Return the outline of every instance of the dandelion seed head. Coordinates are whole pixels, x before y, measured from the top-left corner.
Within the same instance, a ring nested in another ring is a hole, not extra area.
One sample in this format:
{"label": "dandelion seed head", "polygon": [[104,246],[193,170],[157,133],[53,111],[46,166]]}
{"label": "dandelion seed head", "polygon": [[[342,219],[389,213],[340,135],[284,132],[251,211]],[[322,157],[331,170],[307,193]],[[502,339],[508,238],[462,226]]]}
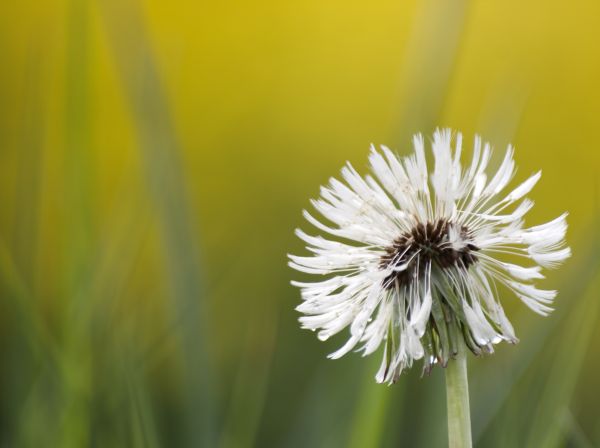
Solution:
{"label": "dandelion seed head", "polygon": [[488,169],[491,153],[490,145],[475,137],[472,160],[468,166],[461,166],[462,136],[447,129],[436,131],[431,142],[433,168],[428,167],[424,138],[418,135],[413,138],[414,154],[401,158],[386,147],[372,148],[369,158],[371,173],[363,177],[348,163],[341,171],[342,181],[334,178],[321,188],[319,198],[311,201],[316,213],[304,210],[304,217],[318,230],[315,236],[298,229],[296,233],[307,245],[310,256],[290,255],[290,266],[300,272],[318,276],[314,282],[291,282],[301,290],[302,302],[298,307],[302,327],[317,332],[318,339],[325,340],[344,330],[349,330],[349,336],[344,345],[328,357],[336,359],[357,348],[368,356],[383,346],[383,359],[376,381],[392,383],[416,360],[423,359],[423,372],[428,372],[436,365],[445,366],[457,352],[460,338],[475,355],[493,353],[493,345],[503,341],[514,343],[518,340],[499,300],[498,287],[502,285],[538,314],[548,315],[557,292],[539,289],[533,284],[543,278],[542,269],[555,268],[571,255],[565,242],[566,214],[542,225],[524,228],[524,217],[534,205],[526,196],[542,176],[539,171],[509,191],[505,191],[514,176],[513,148],[509,146],[498,169],[491,174]]}

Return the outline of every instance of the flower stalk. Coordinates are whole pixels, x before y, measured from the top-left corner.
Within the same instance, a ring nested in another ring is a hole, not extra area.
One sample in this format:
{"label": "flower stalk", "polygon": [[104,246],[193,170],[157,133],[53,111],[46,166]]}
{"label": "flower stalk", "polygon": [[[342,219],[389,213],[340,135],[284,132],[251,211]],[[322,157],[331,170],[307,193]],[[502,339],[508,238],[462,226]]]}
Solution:
{"label": "flower stalk", "polygon": [[461,338],[459,343],[458,352],[455,358],[450,360],[445,370],[447,399],[448,429],[449,448],[472,448],[472,443],[470,413],[468,383],[467,369],[466,348]]}

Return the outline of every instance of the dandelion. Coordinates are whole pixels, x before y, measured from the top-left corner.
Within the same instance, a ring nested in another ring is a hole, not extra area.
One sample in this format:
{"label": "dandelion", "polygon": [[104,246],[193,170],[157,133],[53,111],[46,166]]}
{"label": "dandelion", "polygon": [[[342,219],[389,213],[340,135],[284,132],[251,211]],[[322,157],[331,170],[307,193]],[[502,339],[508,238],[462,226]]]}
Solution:
{"label": "dandelion", "polygon": [[[491,175],[486,171],[492,152],[489,145],[476,136],[470,165],[461,167],[462,136],[447,130],[436,130],[432,139],[433,170],[429,172],[422,135],[413,137],[414,154],[400,159],[384,145],[379,151],[372,146],[369,158],[372,175],[361,176],[349,163],[340,171],[344,182],[331,178],[328,185],[321,188],[319,198],[311,202],[322,219],[304,210],[304,217],[325,236],[312,236],[299,229],[295,233],[306,243],[311,256],[290,256],[290,266],[298,271],[322,277],[315,282],[291,282],[300,289],[303,302],[296,309],[304,314],[300,319],[303,328],[317,331],[318,339],[325,340],[348,327],[350,335],[344,345],[328,357],[336,359],[356,348],[367,356],[383,345],[383,360],[375,378],[379,382],[395,383],[403,370],[422,358],[425,373],[437,364],[448,368],[447,381],[451,383],[460,372],[449,377],[450,368],[464,370],[464,387],[466,383],[465,347],[477,355],[493,352],[493,345],[503,341],[514,343],[518,340],[498,298],[498,287],[504,287],[535,312],[542,315],[549,314],[556,291],[538,289],[533,282],[543,278],[542,268],[554,268],[571,255],[565,244],[566,213],[547,223],[527,228],[523,219],[534,203],[526,197],[540,178],[542,172],[537,172],[509,192],[505,191],[515,172],[513,148],[509,146],[497,171]],[[462,360],[453,367],[451,359]]]}

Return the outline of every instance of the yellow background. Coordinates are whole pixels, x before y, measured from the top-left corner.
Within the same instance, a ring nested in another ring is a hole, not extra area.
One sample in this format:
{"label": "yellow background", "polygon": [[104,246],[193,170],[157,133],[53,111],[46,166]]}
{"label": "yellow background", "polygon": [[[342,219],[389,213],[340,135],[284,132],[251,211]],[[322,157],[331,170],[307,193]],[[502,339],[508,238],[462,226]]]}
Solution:
{"label": "yellow background", "polygon": [[309,446],[314,447],[445,446],[445,387],[441,369],[421,380],[419,365],[390,388],[373,384],[378,359],[352,355],[335,362],[324,359],[344,338],[323,344],[296,324],[299,293],[288,284],[294,274],[286,265],[286,253],[303,251],[292,230],[302,224],[301,210],[346,160],[365,173],[369,143],[386,144],[402,154],[410,151],[410,135],[447,126],[463,132],[467,148],[477,132],[496,147],[494,165],[508,142],[515,144],[519,180],[541,168],[544,176],[532,194],[536,204],[528,223],[537,224],[569,210],[569,242],[575,254],[562,270],[551,274],[543,286],[559,289],[556,314],[543,320],[509,297],[502,297],[522,341],[518,346],[499,346],[494,356],[471,360],[471,389],[474,437],[483,446],[600,446],[598,359],[598,235],[600,76],[600,3],[593,1],[336,1],[174,2],[121,0],[4,2],[0,9],[0,352],[0,444],[7,446]]}

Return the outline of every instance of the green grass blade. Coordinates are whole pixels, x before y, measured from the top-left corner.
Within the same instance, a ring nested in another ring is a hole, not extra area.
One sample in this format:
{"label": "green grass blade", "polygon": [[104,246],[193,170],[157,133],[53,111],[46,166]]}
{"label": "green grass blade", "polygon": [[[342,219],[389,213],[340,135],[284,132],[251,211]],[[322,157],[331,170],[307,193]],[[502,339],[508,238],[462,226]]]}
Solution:
{"label": "green grass blade", "polygon": [[177,319],[182,340],[184,375],[185,407],[183,427],[183,443],[189,446],[214,446],[215,441],[212,366],[209,361],[207,336],[210,332],[205,309],[203,286],[200,279],[201,268],[196,238],[180,163],[181,147],[175,133],[164,87],[160,79],[141,13],[132,1],[100,0],[99,4],[125,90],[133,111],[146,178],[152,192],[162,229],[162,236],[166,257],[166,268],[170,279]]}

